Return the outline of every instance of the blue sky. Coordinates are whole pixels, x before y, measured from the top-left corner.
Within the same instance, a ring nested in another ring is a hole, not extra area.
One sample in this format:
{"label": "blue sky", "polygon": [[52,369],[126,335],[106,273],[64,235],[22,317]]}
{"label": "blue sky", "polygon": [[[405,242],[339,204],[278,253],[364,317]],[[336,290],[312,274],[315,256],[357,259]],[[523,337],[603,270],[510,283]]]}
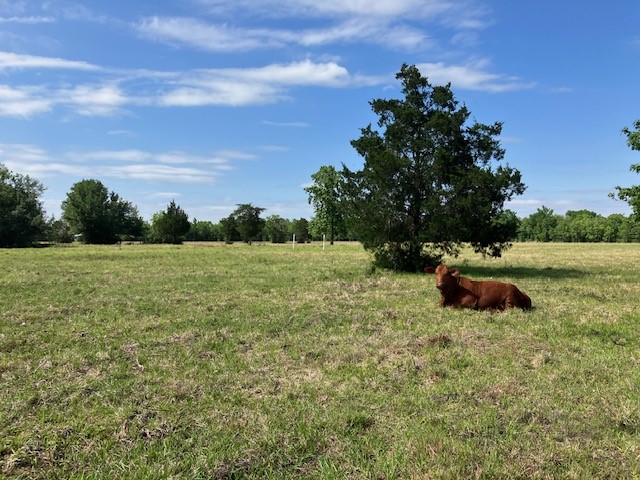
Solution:
{"label": "blue sky", "polygon": [[602,214],[631,213],[627,204],[607,198],[616,185],[627,186],[640,183],[640,178],[628,169],[640,156],[627,147],[621,129],[640,117],[640,9],[638,0],[516,2],[509,0],[182,0],[146,1],[0,0],[0,159],[10,170],[38,178],[47,188],[44,197],[46,212],[60,216],[60,206],[72,184],[84,178],[95,178],[137,206],[146,220],[174,199],[193,219],[217,221],[231,212],[237,203],[252,203],[288,219],[313,216],[303,188],[322,164],[357,168],[363,163],[349,143],[374,119],[368,101],[401,95],[394,76],[404,62],[417,65],[434,84],[450,82],[457,98],[468,106],[475,120],[485,123],[504,121],[502,141],[508,164],[520,170],[528,190],[508,206],[524,217],[544,204],[558,213],[585,208]]}

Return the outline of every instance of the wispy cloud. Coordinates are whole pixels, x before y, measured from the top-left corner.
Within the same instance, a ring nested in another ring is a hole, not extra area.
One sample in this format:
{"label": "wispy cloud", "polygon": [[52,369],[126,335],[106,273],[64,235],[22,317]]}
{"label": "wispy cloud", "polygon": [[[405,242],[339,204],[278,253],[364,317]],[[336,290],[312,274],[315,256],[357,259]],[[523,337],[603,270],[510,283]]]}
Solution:
{"label": "wispy cloud", "polygon": [[26,16],[24,17],[0,17],[0,24],[8,24],[12,23],[23,24],[33,24],[52,23],[56,21],[54,17],[32,16]]}
{"label": "wispy cloud", "polygon": [[[253,68],[192,69],[187,71],[158,71],[138,69],[115,69],[75,60],[0,52],[0,71],[5,70],[6,77],[10,79],[14,70],[69,69],[82,72],[81,81],[73,86],[65,76],[65,84],[18,85],[0,84],[0,116],[27,118],[47,113],[60,106],[84,116],[110,116],[128,113],[128,108],[139,106],[157,107],[248,106],[272,104],[290,99],[296,89],[307,87],[336,88],[353,88],[386,84],[392,75],[371,76],[353,73],[336,61],[314,61],[310,59],[287,63],[275,63]],[[458,88],[494,92],[503,92],[532,88],[535,84],[516,77],[489,71],[488,60],[480,60],[461,65],[448,65],[442,62],[420,64],[419,69],[435,83],[451,82]],[[287,127],[308,127],[305,122],[265,122],[265,124]]]}
{"label": "wispy cloud", "polygon": [[21,69],[37,70],[42,68],[82,70],[97,77],[93,82],[86,76],[80,84],[69,86],[68,81],[62,86],[51,85],[27,86],[0,85],[0,115],[27,118],[50,111],[57,106],[64,106],[81,115],[92,116],[108,116],[124,113],[127,107],[139,105],[163,107],[228,106],[264,105],[288,99],[292,88],[299,87],[345,88],[378,83],[378,78],[361,75],[353,75],[344,67],[335,62],[316,62],[307,60],[285,64],[274,64],[253,68],[205,69],[169,72],[135,69],[116,69],[98,66],[86,62],[46,57],[0,52],[0,70],[6,70],[9,77],[12,70]]}
{"label": "wispy cloud", "polygon": [[310,124],[306,122],[277,122],[265,120],[262,123],[266,125],[280,127],[286,127],[303,128],[307,128],[311,125]]}
{"label": "wispy cloud", "polygon": [[71,106],[78,113],[82,115],[93,116],[109,116],[119,112],[122,107],[129,102],[126,97],[118,86],[114,84],[98,85],[79,85],[69,90],[64,90],[59,93],[59,100]]}
{"label": "wispy cloud", "polygon": [[287,64],[273,64],[258,68],[236,69],[213,69],[188,72],[175,81],[179,86],[171,89],[160,96],[157,103],[162,106],[188,106],[221,105],[234,106],[257,105],[274,103],[288,98],[290,88],[312,86],[342,88],[363,84],[370,79],[351,75],[347,69],[333,62],[317,63],[306,60]]}
{"label": "wispy cloud", "polygon": [[281,46],[281,43],[269,38],[269,32],[265,30],[258,30],[235,28],[224,25],[213,25],[194,18],[172,17],[151,17],[143,20],[137,26],[139,32],[147,38],[175,45],[186,45],[209,51],[231,52],[270,48],[276,46]]}
{"label": "wispy cloud", "polygon": [[0,52],[0,69],[65,69],[91,71],[97,71],[102,70],[101,67],[82,61],[75,61],[58,58],[19,54],[8,52]]}
{"label": "wispy cloud", "polygon": [[62,175],[69,177],[110,177],[133,180],[173,183],[202,184],[215,183],[225,172],[234,168],[233,163],[239,159],[258,157],[238,151],[223,151],[215,152],[211,155],[196,155],[179,151],[155,152],[134,149],[120,150],[70,151],[54,155],[37,146],[22,144],[0,144],[0,163],[4,163],[13,171],[41,178]]}
{"label": "wispy cloud", "polygon": [[264,16],[277,17],[351,17],[355,15],[359,16],[380,17],[389,19],[402,18],[420,18],[433,17],[452,10],[456,5],[449,0],[397,0],[393,1],[385,0],[326,0],[319,2],[315,0],[238,0],[231,2],[224,0],[198,0],[200,4],[204,5],[216,13],[247,11]]}
{"label": "wispy cloud", "polygon": [[443,62],[431,63],[425,63],[417,65],[423,75],[427,76],[432,83],[439,84],[445,84],[450,82],[456,88],[497,93],[534,88],[537,85],[533,82],[528,82],[516,77],[498,73],[493,73],[486,70],[490,63],[486,60],[480,60],[461,65],[447,65]]}
{"label": "wispy cloud", "polygon": [[115,130],[110,130],[106,133],[109,135],[115,136],[130,137],[134,137],[138,135],[134,132],[130,130],[122,129],[117,129]]}
{"label": "wispy cloud", "polygon": [[140,22],[137,27],[139,32],[146,38],[176,46],[186,46],[212,52],[237,52],[278,48],[294,44],[310,47],[339,43],[353,43],[360,42],[378,44],[386,47],[412,49],[432,46],[428,35],[420,29],[404,24],[390,24],[375,18],[351,18],[325,27],[295,30],[262,28],[258,29],[235,27],[224,24],[211,24],[195,18],[173,17],[149,17]]}

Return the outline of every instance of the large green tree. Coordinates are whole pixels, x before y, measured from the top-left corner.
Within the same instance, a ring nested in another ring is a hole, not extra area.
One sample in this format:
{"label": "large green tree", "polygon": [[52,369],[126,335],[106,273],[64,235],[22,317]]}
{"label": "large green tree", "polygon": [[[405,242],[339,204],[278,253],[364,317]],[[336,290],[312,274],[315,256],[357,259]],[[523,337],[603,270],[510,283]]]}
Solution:
{"label": "large green tree", "polygon": [[516,234],[517,223],[504,220],[504,203],[525,189],[518,171],[508,166],[494,166],[505,156],[498,139],[502,128],[501,122],[487,125],[469,121],[470,111],[456,100],[449,85],[435,87],[413,66],[403,65],[396,77],[401,80],[404,99],[376,99],[371,102],[372,110],[378,117],[378,131],[370,125],[362,129],[360,137],[350,143],[365,160],[361,171],[352,171],[344,165],[342,173],[342,206],[351,230],[369,251],[373,251],[376,264],[400,270],[417,271],[440,260],[443,254],[457,254],[462,244],[469,243],[477,253],[499,256]]}
{"label": "large green tree", "polygon": [[310,223],[304,217],[299,219],[293,219],[290,224],[290,232],[296,236],[296,241],[300,243],[306,243],[310,238],[309,227]]}
{"label": "large green tree", "polygon": [[304,189],[307,193],[309,203],[313,205],[315,211],[314,224],[314,229],[321,234],[325,234],[329,237],[330,244],[333,244],[338,232],[344,229],[344,223],[342,214],[339,203],[340,199],[339,189],[340,179],[340,173],[332,166],[322,166],[317,172],[311,175],[313,181],[312,185]]}
{"label": "large green tree", "polygon": [[18,247],[27,246],[40,239],[45,235],[46,227],[45,215],[40,197],[44,191],[44,186],[36,180],[10,171],[4,165],[0,163],[0,247]]}
{"label": "large green tree", "polygon": [[69,225],[73,233],[80,235],[83,242],[93,244],[109,244],[114,243],[126,237],[138,237],[142,235],[144,223],[135,206],[130,202],[126,201],[114,192],[110,192],[100,181],[93,179],[86,179],[74,184],[71,188],[62,204],[62,217]]}
{"label": "large green tree", "polygon": [[[629,187],[616,187],[617,195],[613,192],[610,196],[625,201],[632,207],[633,211],[637,218],[640,218],[640,185],[636,185]],[[633,127],[635,130],[624,127],[623,132],[627,137],[627,145],[633,150],[640,151],[640,120],[636,120]],[[630,170],[640,174],[640,163],[636,164],[632,164]]]}
{"label": "large green tree", "polygon": [[241,240],[249,244],[260,238],[265,225],[265,220],[260,217],[261,213],[265,210],[264,208],[256,207],[251,204],[237,204],[237,208],[232,213],[229,218],[234,221],[226,220],[225,224],[234,225]]}
{"label": "large green tree", "polygon": [[267,217],[265,222],[264,231],[265,236],[271,243],[285,243],[289,236],[290,221],[277,215],[272,215]]}
{"label": "large green tree", "polygon": [[183,242],[187,233],[191,227],[188,216],[185,211],[172,200],[165,211],[159,212],[154,215],[152,219],[152,231],[155,238],[162,243],[179,244]]}

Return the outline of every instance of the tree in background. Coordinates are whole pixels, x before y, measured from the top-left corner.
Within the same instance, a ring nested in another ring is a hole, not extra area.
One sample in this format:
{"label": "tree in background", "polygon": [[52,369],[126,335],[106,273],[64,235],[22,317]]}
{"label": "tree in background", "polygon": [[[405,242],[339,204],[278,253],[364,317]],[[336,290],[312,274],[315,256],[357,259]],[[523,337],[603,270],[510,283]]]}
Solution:
{"label": "tree in background", "polygon": [[220,219],[220,231],[222,239],[225,243],[230,244],[235,241],[240,240],[240,236],[238,231],[236,222],[234,217],[230,215],[230,216]]}
{"label": "tree in background", "polygon": [[165,211],[159,212],[153,215],[152,222],[152,227],[153,237],[162,243],[180,244],[184,241],[184,237],[191,227],[188,216],[181,207],[180,207],[172,200]]}
{"label": "tree in background", "polygon": [[73,243],[74,237],[68,224],[62,219],[55,219],[53,216],[47,224],[47,240],[56,243]]}
{"label": "tree in background", "polygon": [[185,237],[187,241],[217,241],[221,239],[220,226],[209,221],[199,221],[194,218]]}
{"label": "tree in background", "polygon": [[554,214],[553,210],[543,206],[533,214],[521,221],[519,232],[519,238],[525,240],[530,240],[542,242],[554,241],[556,228],[561,218],[559,215]]}
{"label": "tree in background", "polygon": [[45,236],[46,224],[45,215],[40,197],[44,191],[44,186],[35,179],[11,172],[4,165],[0,163],[0,247],[21,247],[30,245]]}
{"label": "tree in background", "polygon": [[265,222],[259,215],[266,209],[258,207],[255,207],[251,204],[237,204],[237,209],[230,215],[234,218],[237,230],[242,241],[243,241],[251,245],[252,242],[260,238],[265,224]]}
{"label": "tree in background", "polygon": [[268,217],[267,216],[264,227],[264,234],[266,239],[273,243],[284,243],[288,240],[289,236],[290,222],[287,220],[277,215],[272,215]]}
{"label": "tree in background", "polygon": [[520,227],[518,233],[518,240],[523,241],[554,242],[635,242],[640,241],[640,222],[634,221],[633,215],[629,217],[619,214],[615,214],[605,217],[594,212],[586,210],[568,211],[563,215],[554,214],[552,210],[543,206],[534,213],[520,221]]}
{"label": "tree in background", "polygon": [[[611,192],[610,197],[619,199],[627,202],[632,208],[636,218],[640,219],[640,185],[637,185],[625,188],[619,186],[617,188],[616,186],[617,194]],[[640,151],[640,120],[637,120],[634,124],[635,131],[625,127],[622,132],[627,136],[627,145],[633,150]],[[632,164],[630,170],[640,174],[640,163],[636,164]]]}
{"label": "tree in background", "polygon": [[354,172],[343,166],[341,186],[342,206],[350,230],[374,256],[375,265],[399,270],[416,271],[439,262],[444,254],[457,254],[462,244],[469,243],[477,253],[499,256],[516,234],[513,223],[501,221],[505,202],[524,191],[520,173],[508,166],[493,168],[492,162],[503,160],[504,152],[497,138],[502,128],[501,122],[490,125],[469,122],[470,113],[465,106],[460,107],[449,86],[432,86],[416,67],[403,65],[396,77],[402,81],[404,99],[378,99],[371,102],[373,112],[378,115],[380,132],[369,126],[363,129],[361,137],[350,143],[364,159],[364,169]]}
{"label": "tree in background", "polygon": [[296,241],[300,243],[305,243],[310,240],[309,226],[309,222],[304,217],[299,219],[295,219],[291,221],[291,228],[290,233],[296,235]]}
{"label": "tree in background", "polygon": [[75,183],[67,194],[67,198],[62,204],[62,217],[67,223],[73,233],[80,234],[83,242],[93,244],[106,244],[115,243],[125,237],[136,237],[142,235],[144,223],[133,204],[122,199],[114,192],[110,192],[99,180],[89,179]]}
{"label": "tree in background", "polygon": [[314,230],[321,235],[326,234],[332,246],[338,232],[344,229],[344,222],[341,210],[339,204],[340,199],[339,195],[340,173],[332,166],[322,166],[317,172],[311,175],[314,182],[311,186],[304,189],[308,194],[308,202],[313,205],[315,211],[314,224]]}

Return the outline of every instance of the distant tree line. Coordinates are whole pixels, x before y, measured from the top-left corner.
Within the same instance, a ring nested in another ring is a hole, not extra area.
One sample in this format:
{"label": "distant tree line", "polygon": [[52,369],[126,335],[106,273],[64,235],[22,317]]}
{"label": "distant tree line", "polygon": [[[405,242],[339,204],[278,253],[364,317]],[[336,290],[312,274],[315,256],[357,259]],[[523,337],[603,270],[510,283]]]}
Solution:
{"label": "distant tree line", "polygon": [[239,204],[232,214],[216,223],[194,219],[190,221],[187,213],[172,199],[165,210],[155,213],[149,223],[143,219],[135,206],[104,186],[99,180],[85,179],[73,185],[62,205],[62,218],[47,218],[40,197],[46,188],[37,180],[10,171],[0,163],[0,248],[30,246],[40,242],[69,243],[76,241],[92,244],[111,244],[123,241],[139,241],[147,243],[164,243],[177,244],[187,241],[262,242],[285,243],[295,235],[297,242],[302,243],[322,238],[322,231],[306,219],[286,219],[274,214],[262,219],[265,209],[248,204]]}
{"label": "distant tree line", "polygon": [[[320,212],[310,221],[304,218],[287,219],[277,215],[261,216],[266,209],[247,204],[239,204],[231,214],[218,222],[190,220],[188,214],[172,200],[165,210],[154,214],[149,223],[139,216],[136,207],[108,189],[98,180],[84,180],[73,185],[62,205],[62,218],[47,218],[39,198],[45,187],[34,179],[11,172],[0,163],[0,247],[24,247],[39,242],[69,243],[75,240],[86,243],[114,243],[120,241],[139,241],[149,243],[180,243],[184,241],[257,242],[286,243],[295,235],[298,243],[314,240],[358,240],[357,234],[349,230],[341,214],[337,190],[338,172],[332,167],[324,167],[314,178],[322,183],[322,189],[306,188],[312,203],[315,198],[322,197]],[[494,220],[496,224],[502,223],[514,232],[512,240],[544,242],[640,242],[640,223],[636,213],[629,216],[613,214],[606,217],[587,210],[569,211],[561,216],[545,206],[527,217],[521,219],[507,209]]]}
{"label": "distant tree line", "polygon": [[522,241],[551,242],[640,242],[640,223],[635,215],[627,216],[620,214],[613,214],[606,217],[588,210],[568,211],[563,215],[555,214],[553,210],[546,207],[542,207],[529,216],[519,221],[517,240]]}

